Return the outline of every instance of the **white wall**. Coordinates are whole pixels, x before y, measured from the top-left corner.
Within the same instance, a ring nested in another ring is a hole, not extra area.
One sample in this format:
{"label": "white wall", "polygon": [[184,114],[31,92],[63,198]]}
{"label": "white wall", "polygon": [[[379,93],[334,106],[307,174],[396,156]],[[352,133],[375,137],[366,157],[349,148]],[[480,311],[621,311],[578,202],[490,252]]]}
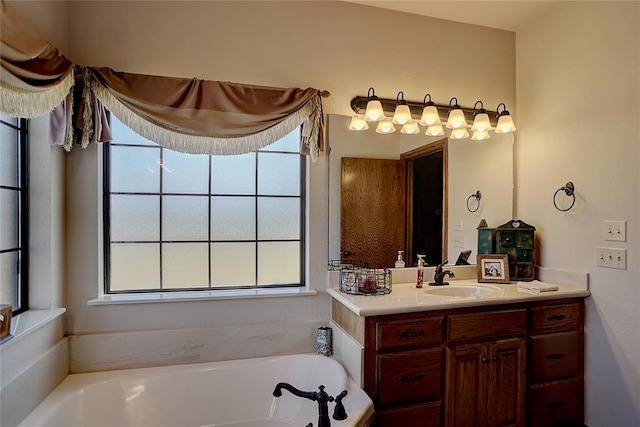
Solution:
{"label": "white wall", "polygon": [[[513,33],[339,2],[92,2],[69,2],[69,56],[75,63],[140,73],[222,80],[281,87],[300,86],[329,90],[333,94],[324,101],[325,113],[349,115],[351,98],[374,86],[379,96],[392,97],[401,89],[408,100],[421,100],[428,90],[436,101],[445,103],[455,95],[463,106],[471,106],[479,99],[492,106],[504,101],[513,111],[515,106],[515,41]],[[71,335],[71,371],[80,371],[151,364],[178,363],[314,350],[315,327],[330,319],[330,298],[322,292],[326,285],[327,241],[327,158],[310,167],[309,287],[321,292],[318,296],[289,298],[111,306],[87,306],[87,301],[97,296],[100,285],[100,215],[99,150],[95,146],[85,150],[74,150],[67,160],[67,217],[68,331]],[[408,40],[417,45],[432,42],[430,59],[419,48],[410,62],[406,60],[405,51],[395,47]],[[372,29],[381,31],[375,46],[366,46],[365,37]],[[492,49],[480,51],[471,48],[477,41]],[[460,61],[474,66],[451,67]],[[377,49],[388,51],[382,59]]]}
{"label": "white wall", "polygon": [[[31,310],[12,319],[12,333],[16,336],[0,347],[0,376],[1,380],[0,401],[0,425],[9,427],[15,425],[25,416],[67,375],[69,367],[68,341],[65,337],[62,317],[51,316],[51,310],[65,306],[64,271],[65,244],[64,239],[64,150],[49,145],[49,133],[48,118],[44,116],[29,122],[29,152],[30,160],[29,181],[30,225],[29,248],[29,280],[30,284],[29,305]],[[65,2],[11,2],[11,6],[27,20],[36,26],[43,37],[52,42],[62,50],[66,49],[67,6]],[[53,320],[43,323],[38,320],[46,317]]]}
{"label": "white wall", "polygon": [[[518,215],[536,226],[541,248],[541,265],[589,272],[591,297],[587,299],[586,325],[586,423],[590,426],[637,426],[640,422],[640,228],[640,2],[561,2],[559,6],[517,33],[518,159]],[[627,248],[627,270],[614,270],[595,267],[595,250],[597,246]],[[557,211],[552,204],[552,193],[571,180],[576,186],[577,199],[575,207],[566,213]],[[603,220],[627,220],[627,242],[608,242],[603,240]]]}

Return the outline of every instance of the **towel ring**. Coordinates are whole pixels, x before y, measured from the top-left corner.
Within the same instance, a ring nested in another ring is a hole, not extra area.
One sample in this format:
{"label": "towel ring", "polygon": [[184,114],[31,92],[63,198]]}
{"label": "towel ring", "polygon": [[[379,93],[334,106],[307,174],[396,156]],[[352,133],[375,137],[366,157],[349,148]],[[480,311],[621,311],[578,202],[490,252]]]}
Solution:
{"label": "towel ring", "polygon": [[[480,206],[481,194],[482,193],[478,190],[477,189],[476,193],[470,195],[467,200],[467,208],[469,212],[477,212]],[[477,202],[477,206],[473,211],[470,207],[470,202],[472,198],[475,198]]]}
{"label": "towel ring", "polygon": [[[574,206],[576,199],[575,192],[574,194],[575,187],[573,183],[569,181],[565,185],[565,186],[558,189],[554,194],[553,199],[553,203],[555,208],[560,211],[565,212],[569,210]],[[568,208],[564,209],[559,208],[556,202],[556,197],[560,191],[564,191],[565,194],[573,198],[571,204]]]}

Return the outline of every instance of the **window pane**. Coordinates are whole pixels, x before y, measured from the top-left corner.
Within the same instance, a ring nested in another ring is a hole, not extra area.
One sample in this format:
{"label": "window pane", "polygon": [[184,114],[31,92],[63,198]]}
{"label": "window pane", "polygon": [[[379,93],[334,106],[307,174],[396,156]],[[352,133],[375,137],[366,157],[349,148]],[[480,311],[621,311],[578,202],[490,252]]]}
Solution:
{"label": "window pane", "polygon": [[164,196],[163,201],[162,224],[162,240],[176,241],[181,240],[208,240],[208,207],[209,201],[208,197],[176,196]]}
{"label": "window pane", "polygon": [[18,248],[19,244],[19,192],[14,190],[4,189],[0,189],[0,249],[7,249]]}
{"label": "window pane", "polygon": [[111,162],[111,192],[135,192],[156,193],[160,193],[160,148],[122,147],[110,146]]}
{"label": "window pane", "polygon": [[211,166],[212,194],[255,194],[255,152],[242,155],[226,156],[213,156]]}
{"label": "window pane", "polygon": [[208,243],[177,243],[175,244],[163,244],[163,250],[162,255],[163,263],[163,289],[184,288],[208,287]]}
{"label": "window pane", "polygon": [[15,187],[19,187],[19,170],[18,163],[19,159],[18,152],[18,131],[7,126],[2,125],[0,128],[1,137],[0,144],[0,185]]}
{"label": "window pane", "polygon": [[230,242],[228,243],[211,243],[211,284],[213,287],[218,286],[232,286],[255,285],[255,243],[238,243]]}
{"label": "window pane", "polygon": [[110,257],[111,261],[110,282],[111,290],[117,291],[122,290],[151,289],[160,288],[159,244],[111,244]]}
{"label": "window pane", "polygon": [[286,284],[300,283],[300,242],[263,242],[258,244],[258,284],[264,285],[278,283]]}
{"label": "window pane", "polygon": [[147,145],[158,146],[154,142],[142,137],[126,126],[121,122],[112,114],[111,117],[111,123],[110,123],[113,139],[112,143],[120,144],[124,144]]}
{"label": "window pane", "polygon": [[132,195],[111,195],[111,227],[110,234],[111,241],[159,241],[159,217],[160,219],[159,206],[160,200],[159,196]]}
{"label": "window pane", "polygon": [[197,155],[181,153],[165,149],[164,148],[163,153],[162,169],[163,173],[163,193],[191,193],[208,194],[209,188],[208,183],[209,157],[205,155]]}
{"label": "window pane", "polygon": [[16,284],[19,283],[19,256],[18,252],[8,252],[4,253],[0,253],[0,302],[9,304],[12,304],[14,310],[18,308],[18,297]]}
{"label": "window pane", "polygon": [[258,199],[258,240],[267,240],[300,239],[300,203],[298,198],[266,198],[262,197]]}
{"label": "window pane", "polygon": [[251,197],[213,197],[211,200],[211,240],[255,240],[255,198]]}
{"label": "window pane", "polygon": [[283,138],[274,143],[267,146],[259,151],[281,151],[299,153],[300,147],[300,128],[298,128]]}
{"label": "window pane", "polygon": [[298,155],[271,153],[259,153],[258,162],[258,194],[263,195],[300,195],[300,156]]}

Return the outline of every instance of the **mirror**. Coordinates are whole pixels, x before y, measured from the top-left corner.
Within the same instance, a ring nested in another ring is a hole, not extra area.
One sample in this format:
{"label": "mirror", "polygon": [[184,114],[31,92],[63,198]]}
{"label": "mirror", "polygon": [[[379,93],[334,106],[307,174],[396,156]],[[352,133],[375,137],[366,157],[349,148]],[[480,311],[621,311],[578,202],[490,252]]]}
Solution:
{"label": "mirror", "polygon": [[[443,211],[447,216],[442,219],[443,225],[442,236],[444,249],[443,258],[453,265],[464,250],[472,250],[468,263],[475,264],[477,252],[477,228],[481,220],[485,219],[489,227],[496,227],[512,219],[514,195],[513,134],[492,134],[490,139],[483,141],[474,141],[469,138],[460,140],[447,140],[446,149],[447,166],[445,170]],[[447,137],[428,137],[422,132],[416,135],[406,135],[399,132],[384,135],[376,134],[374,125],[365,131],[355,132],[348,129],[351,116],[328,114],[328,138],[331,149],[329,163],[329,260],[340,260],[341,248],[341,165],[343,157],[382,159],[399,159],[408,153],[441,141]],[[416,265],[416,259],[405,259],[407,267]],[[394,260],[398,251],[405,248],[397,248],[392,251]],[[481,197],[479,201],[474,196],[479,190]],[[393,265],[376,265],[373,267],[393,267]],[[404,217],[397,221],[405,221]]]}

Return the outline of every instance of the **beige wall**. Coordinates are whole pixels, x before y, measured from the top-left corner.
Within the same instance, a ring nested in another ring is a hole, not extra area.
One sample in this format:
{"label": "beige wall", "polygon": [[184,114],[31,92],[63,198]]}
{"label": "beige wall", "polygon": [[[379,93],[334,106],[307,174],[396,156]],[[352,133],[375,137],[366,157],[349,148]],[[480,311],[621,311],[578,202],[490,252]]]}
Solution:
{"label": "beige wall", "polygon": [[[325,113],[349,114],[350,99],[374,86],[378,95],[393,98],[400,89],[408,100],[421,100],[428,90],[436,101],[445,103],[455,95],[463,106],[471,106],[480,98],[490,107],[504,101],[515,110],[515,39],[513,33],[337,2],[98,2],[69,2],[69,57],[76,63],[141,73],[232,81],[273,86],[317,87],[333,93],[325,102]],[[203,328],[205,347],[217,344],[218,350],[192,352],[183,359],[195,360],[257,356],[268,352],[313,351],[314,327],[330,318],[330,300],[322,291],[326,286],[327,238],[327,159],[310,166],[309,247],[309,286],[321,293],[314,297],[89,307],[86,301],[97,296],[100,285],[100,216],[99,149],[93,147],[72,152],[67,161],[68,222],[68,330],[71,335],[72,370],[92,369],[91,365],[100,362],[100,352],[90,352],[106,342],[99,333],[128,333],[118,338],[142,349],[147,330],[167,330],[167,334],[154,335],[158,346],[176,344],[169,336],[179,334],[179,328]],[[308,325],[296,348],[277,335],[273,347],[260,348],[265,332],[257,324],[266,325],[279,334],[299,333],[301,325]],[[228,336],[214,343],[212,336],[231,327],[252,346]],[[407,58],[403,42],[413,45],[411,60]],[[472,48],[477,43],[490,47],[482,52]],[[371,43],[365,41],[373,30],[378,39]]]}
{"label": "beige wall", "polygon": [[[640,162],[640,2],[562,2],[559,7],[517,33],[518,157],[518,216],[536,226],[540,241],[541,265],[589,272],[591,296],[587,301],[586,327],[586,423],[590,426],[637,426],[640,422],[640,267]],[[596,267],[595,249],[599,246],[627,248],[627,270],[616,270]],[[551,203],[553,192],[571,180],[576,186],[577,201],[574,208],[566,213],[558,212]],[[603,241],[603,220],[627,220],[627,242]]]}

